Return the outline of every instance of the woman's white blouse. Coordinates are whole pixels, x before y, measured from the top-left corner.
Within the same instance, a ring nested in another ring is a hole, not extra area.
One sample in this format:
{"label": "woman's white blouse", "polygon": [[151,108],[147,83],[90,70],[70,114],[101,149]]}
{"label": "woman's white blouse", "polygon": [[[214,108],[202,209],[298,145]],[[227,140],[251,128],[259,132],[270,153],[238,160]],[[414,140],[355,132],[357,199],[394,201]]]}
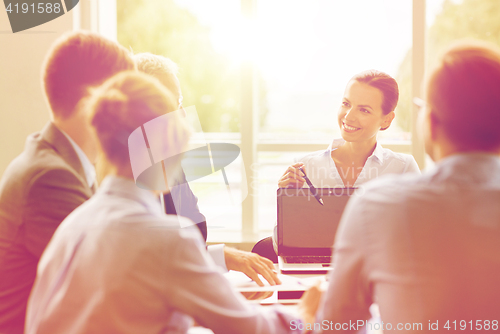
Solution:
{"label": "woman's white blouse", "polygon": [[50,334],[109,333],[186,333],[194,317],[200,325],[210,328],[216,333],[286,333],[299,332],[290,327],[290,321],[300,322],[295,316],[281,311],[277,308],[252,307],[241,294],[235,291],[207,254],[204,241],[197,228],[179,228],[187,218],[165,215],[157,197],[148,191],[138,188],[132,180],[108,176],[102,183],[94,196],[74,211],[61,223],[44,252],[38,266],[37,277],[29,300],[26,321],[26,333]]}
{"label": "woman's white blouse", "polygon": [[[357,187],[384,174],[420,173],[419,167],[412,155],[397,153],[383,147],[377,142],[375,149],[372,154],[368,158],[353,186]],[[333,140],[333,141],[326,150],[317,151],[309,154],[296,161],[304,163],[306,173],[313,185],[317,188],[334,188],[345,187],[341,177],[331,156],[331,152],[337,149],[346,142],[342,138]],[[348,174],[356,172],[353,167],[341,172]],[[307,187],[306,183],[303,187]]]}

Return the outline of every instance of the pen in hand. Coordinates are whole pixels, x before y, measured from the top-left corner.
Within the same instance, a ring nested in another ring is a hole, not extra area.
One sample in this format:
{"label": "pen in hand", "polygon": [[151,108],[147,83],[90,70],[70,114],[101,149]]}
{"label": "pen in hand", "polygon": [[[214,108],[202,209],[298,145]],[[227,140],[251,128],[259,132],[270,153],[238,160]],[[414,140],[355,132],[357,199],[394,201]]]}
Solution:
{"label": "pen in hand", "polygon": [[302,173],[304,178],[312,193],[318,202],[322,205],[324,205],[324,203],[317,190],[313,185],[305,173],[305,172],[302,167],[299,167],[299,169]]}

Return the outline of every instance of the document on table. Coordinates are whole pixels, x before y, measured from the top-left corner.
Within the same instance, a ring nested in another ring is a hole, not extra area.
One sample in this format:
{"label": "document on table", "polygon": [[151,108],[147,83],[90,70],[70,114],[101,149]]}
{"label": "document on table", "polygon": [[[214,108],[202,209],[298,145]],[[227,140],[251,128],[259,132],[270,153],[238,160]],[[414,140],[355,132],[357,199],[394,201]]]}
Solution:
{"label": "document on table", "polygon": [[277,291],[304,291],[316,284],[317,280],[321,282],[321,289],[326,288],[327,283],[325,275],[322,275],[300,278],[288,275],[278,274],[278,278],[281,280],[282,284],[280,285],[271,286],[263,277],[259,275],[260,279],[265,285],[261,287],[247,276],[240,272],[234,271],[230,271],[224,274],[224,275],[236,289],[238,292],[254,292]]}

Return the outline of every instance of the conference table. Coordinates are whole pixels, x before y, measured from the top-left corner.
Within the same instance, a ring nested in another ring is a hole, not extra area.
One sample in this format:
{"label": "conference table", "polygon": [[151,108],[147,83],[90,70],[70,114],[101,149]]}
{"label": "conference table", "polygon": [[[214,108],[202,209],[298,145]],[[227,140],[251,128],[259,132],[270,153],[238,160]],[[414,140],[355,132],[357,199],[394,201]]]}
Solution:
{"label": "conference table", "polygon": [[[241,293],[247,298],[249,303],[261,304],[264,307],[277,304],[281,304],[285,308],[291,313],[297,312],[297,305],[303,292],[320,281],[322,289],[326,289],[327,283],[325,274],[295,274],[291,275],[279,274],[278,275],[283,284],[270,287],[262,277],[261,280],[267,285],[260,287],[243,273],[234,271],[229,271],[225,276],[231,283],[235,289]],[[212,330],[199,326],[191,328],[188,332],[190,334],[213,334]]]}
{"label": "conference table", "polygon": [[[311,286],[316,284],[319,280],[321,283],[320,287],[324,292],[328,285],[326,274],[278,274],[278,275],[283,284],[275,286],[271,286],[267,284],[263,287],[260,287],[248,277],[240,272],[230,271],[224,274],[237,291],[241,292],[244,296],[254,298],[247,301],[251,303],[261,304],[264,307],[279,304],[293,314],[298,311],[297,305],[300,299],[301,294]],[[377,304],[373,304],[370,310],[372,317],[369,321],[373,323],[381,323],[380,315]],[[187,334],[213,334],[212,330],[199,326],[191,328]],[[383,334],[382,330],[366,329],[359,333],[374,334]],[[267,283],[262,277],[263,283]]]}

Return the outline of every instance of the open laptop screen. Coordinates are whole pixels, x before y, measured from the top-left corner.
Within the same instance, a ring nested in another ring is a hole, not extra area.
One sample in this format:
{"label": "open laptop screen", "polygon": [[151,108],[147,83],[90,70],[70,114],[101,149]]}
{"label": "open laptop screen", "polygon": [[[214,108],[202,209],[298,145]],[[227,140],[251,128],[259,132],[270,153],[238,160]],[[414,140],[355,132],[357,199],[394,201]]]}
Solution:
{"label": "open laptop screen", "polygon": [[292,189],[282,188],[277,192],[278,206],[278,255],[330,255],[334,241],[335,235],[342,214],[350,195],[354,192],[355,188],[319,188],[317,189],[324,202],[324,206],[320,205],[313,196],[309,188]]}

